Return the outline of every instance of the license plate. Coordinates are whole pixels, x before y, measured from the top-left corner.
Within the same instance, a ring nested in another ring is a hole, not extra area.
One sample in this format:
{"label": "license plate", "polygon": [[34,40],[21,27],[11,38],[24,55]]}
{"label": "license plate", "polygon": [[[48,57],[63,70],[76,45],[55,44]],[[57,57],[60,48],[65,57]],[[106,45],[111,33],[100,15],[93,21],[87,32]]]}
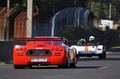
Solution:
{"label": "license plate", "polygon": [[33,58],[32,57],[31,62],[47,62],[47,58]]}

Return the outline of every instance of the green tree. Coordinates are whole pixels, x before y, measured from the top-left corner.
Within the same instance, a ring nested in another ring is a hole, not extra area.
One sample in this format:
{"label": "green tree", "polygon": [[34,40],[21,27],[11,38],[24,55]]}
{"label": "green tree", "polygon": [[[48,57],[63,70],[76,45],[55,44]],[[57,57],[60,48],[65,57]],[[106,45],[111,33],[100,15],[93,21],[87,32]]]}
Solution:
{"label": "green tree", "polygon": [[7,7],[7,0],[0,0],[0,6],[3,7]]}
{"label": "green tree", "polygon": [[[87,9],[91,9],[89,10],[93,11],[94,15],[99,18],[104,19],[108,19],[109,17],[109,7],[110,3],[112,5],[111,10],[111,20],[114,20],[115,22],[119,21],[120,15],[119,16],[120,10],[120,0],[33,0],[33,10],[34,12],[38,12],[44,15],[48,15],[49,13],[49,15],[54,14],[60,10],[61,10],[67,7],[82,7]],[[27,11],[27,0],[10,0],[10,6],[11,8],[15,8],[22,11]],[[0,6],[5,7],[7,6],[7,0],[0,0]]]}

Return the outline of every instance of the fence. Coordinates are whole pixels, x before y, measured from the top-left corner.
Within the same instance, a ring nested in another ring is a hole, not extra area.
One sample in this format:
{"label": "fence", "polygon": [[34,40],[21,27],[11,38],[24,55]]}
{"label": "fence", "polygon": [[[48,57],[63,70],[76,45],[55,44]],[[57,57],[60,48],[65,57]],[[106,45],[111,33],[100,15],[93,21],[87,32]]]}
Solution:
{"label": "fence", "polygon": [[14,19],[20,12],[15,9],[12,8],[0,7],[0,40],[2,41],[10,39],[8,38],[13,38],[14,30],[13,32],[14,29],[14,25],[13,27],[14,23]]}
{"label": "fence", "polygon": [[93,22],[94,16],[93,12],[87,9],[79,7],[76,7],[72,8],[66,8],[57,12],[50,20],[49,23],[49,28],[50,28],[48,32],[49,32],[49,35],[55,36],[53,35],[57,36],[56,35],[64,30],[64,28],[69,27],[85,26],[90,26],[88,27],[93,26]]}
{"label": "fence", "polygon": [[[12,8],[0,7],[0,41],[11,40],[9,39],[16,38],[26,38],[27,34],[26,36],[27,32],[26,27],[27,27],[26,22],[27,24],[27,12],[21,12],[17,10]],[[51,16],[51,15],[44,16],[38,13],[33,13],[33,24],[31,32],[32,30],[32,37],[44,35],[46,35],[49,33],[47,32],[48,26],[48,22]]]}

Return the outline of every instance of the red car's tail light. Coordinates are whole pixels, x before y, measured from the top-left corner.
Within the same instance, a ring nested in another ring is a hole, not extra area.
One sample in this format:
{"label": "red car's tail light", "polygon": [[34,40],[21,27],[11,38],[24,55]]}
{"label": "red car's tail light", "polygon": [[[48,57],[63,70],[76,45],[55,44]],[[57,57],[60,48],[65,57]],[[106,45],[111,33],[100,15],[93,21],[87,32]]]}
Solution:
{"label": "red car's tail light", "polygon": [[16,48],[16,51],[26,51],[28,49],[25,47],[21,47],[19,48],[20,47]]}
{"label": "red car's tail light", "polygon": [[24,50],[25,51],[28,49],[25,47]]}
{"label": "red car's tail light", "polygon": [[54,51],[54,48],[51,48],[52,51]]}
{"label": "red car's tail light", "polygon": [[51,48],[51,51],[63,51],[63,48],[59,47],[61,48],[57,47],[53,48],[55,47]]}
{"label": "red car's tail light", "polygon": [[52,51],[63,51],[63,49],[61,48],[55,47],[57,48],[51,48]]}
{"label": "red car's tail light", "polygon": [[58,51],[58,48],[54,49],[57,51]]}
{"label": "red car's tail light", "polygon": [[63,51],[63,48],[59,48],[60,51]]}
{"label": "red car's tail light", "polygon": [[19,51],[19,48],[16,48],[16,51]]}
{"label": "red car's tail light", "polygon": [[23,48],[21,46],[20,51],[23,51]]}
{"label": "red car's tail light", "polygon": [[64,49],[60,48],[58,49],[61,51]]}

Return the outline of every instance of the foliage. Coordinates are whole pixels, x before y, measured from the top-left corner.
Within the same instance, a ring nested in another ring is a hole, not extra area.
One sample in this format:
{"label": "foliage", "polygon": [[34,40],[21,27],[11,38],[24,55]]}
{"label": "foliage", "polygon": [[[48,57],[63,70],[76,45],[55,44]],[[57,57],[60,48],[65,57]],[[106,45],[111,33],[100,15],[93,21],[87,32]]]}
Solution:
{"label": "foliage", "polygon": [[63,29],[65,30],[63,32],[59,34],[59,36],[64,37],[65,37],[70,40],[78,40],[82,38],[88,39],[90,35],[91,36],[96,36],[94,37],[99,38],[103,36],[105,32],[98,29],[99,28],[91,27],[92,28],[88,27],[84,27],[80,26],[82,27],[75,27]]}
{"label": "foliage", "polygon": [[[109,7],[110,3],[112,5],[111,8],[111,17],[110,19],[115,21],[116,22],[118,21],[120,17],[119,12],[120,14],[120,7],[119,9],[120,1],[120,0],[33,0],[33,10],[34,12],[38,12],[42,14],[50,14],[48,15],[54,14],[58,11],[67,7],[83,7],[89,9],[93,11],[95,16],[98,17],[102,19],[109,19]],[[27,7],[27,0],[10,0],[10,7],[18,9],[22,11],[26,11]],[[0,0],[0,6],[7,6],[7,0]]]}

